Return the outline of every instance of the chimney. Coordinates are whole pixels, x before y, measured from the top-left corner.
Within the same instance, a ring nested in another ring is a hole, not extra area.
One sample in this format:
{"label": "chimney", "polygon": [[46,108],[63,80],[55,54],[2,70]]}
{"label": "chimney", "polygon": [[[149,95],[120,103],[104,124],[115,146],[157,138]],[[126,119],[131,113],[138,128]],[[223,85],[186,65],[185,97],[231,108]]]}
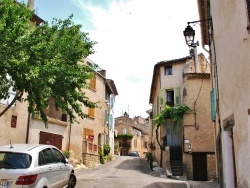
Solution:
{"label": "chimney", "polygon": [[28,5],[29,9],[33,11],[34,9],[34,1],[36,0],[28,0]]}

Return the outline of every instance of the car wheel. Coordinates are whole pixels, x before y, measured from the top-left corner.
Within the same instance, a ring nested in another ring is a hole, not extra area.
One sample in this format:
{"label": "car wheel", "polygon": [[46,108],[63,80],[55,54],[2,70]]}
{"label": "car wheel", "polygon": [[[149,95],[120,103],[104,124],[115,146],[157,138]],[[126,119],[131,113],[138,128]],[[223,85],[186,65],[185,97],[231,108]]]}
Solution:
{"label": "car wheel", "polygon": [[74,188],[76,184],[76,176],[73,174],[71,174],[69,180],[68,184],[68,188]]}

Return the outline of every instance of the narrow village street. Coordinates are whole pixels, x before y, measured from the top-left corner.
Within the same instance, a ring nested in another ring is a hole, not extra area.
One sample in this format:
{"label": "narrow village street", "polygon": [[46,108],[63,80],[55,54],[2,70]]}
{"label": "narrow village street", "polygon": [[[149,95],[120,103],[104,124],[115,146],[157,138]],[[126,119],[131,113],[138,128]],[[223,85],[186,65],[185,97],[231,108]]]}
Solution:
{"label": "narrow village street", "polygon": [[87,169],[76,169],[77,183],[76,188],[162,188],[175,188],[202,187],[206,188],[213,187],[217,187],[212,184],[208,184],[204,186],[200,186],[199,182],[195,182],[197,186],[195,186],[190,182],[171,179],[167,178],[161,168],[156,167],[152,173],[150,170],[149,165],[145,158],[124,156],[116,156],[115,160],[106,163],[95,168]]}

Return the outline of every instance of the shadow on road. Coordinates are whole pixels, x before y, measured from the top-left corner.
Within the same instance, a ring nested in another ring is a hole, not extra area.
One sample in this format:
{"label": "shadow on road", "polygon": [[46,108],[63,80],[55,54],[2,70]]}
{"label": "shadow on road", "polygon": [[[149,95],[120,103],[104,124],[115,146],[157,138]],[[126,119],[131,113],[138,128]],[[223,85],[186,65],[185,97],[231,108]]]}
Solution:
{"label": "shadow on road", "polygon": [[149,165],[145,158],[136,157],[132,157],[122,162],[114,168],[126,170],[134,170],[139,171],[145,173],[146,173],[150,172],[149,167]]}
{"label": "shadow on road", "polygon": [[181,183],[177,182],[179,183],[169,182],[170,183],[162,182],[157,182],[153,183],[142,188],[187,188],[187,187],[186,183]]}

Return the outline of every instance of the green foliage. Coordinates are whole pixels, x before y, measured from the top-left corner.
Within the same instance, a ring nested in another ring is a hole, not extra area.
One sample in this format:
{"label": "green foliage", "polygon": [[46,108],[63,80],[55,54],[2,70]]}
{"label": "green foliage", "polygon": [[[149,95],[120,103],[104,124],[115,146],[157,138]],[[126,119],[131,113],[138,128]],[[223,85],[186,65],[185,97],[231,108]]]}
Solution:
{"label": "green foliage", "polygon": [[99,159],[101,164],[104,164],[106,162],[104,160],[104,156],[101,148],[98,153],[99,153]]}
{"label": "green foliage", "polygon": [[135,136],[132,134],[119,134],[118,133],[117,138],[124,138],[131,139]]}
{"label": "green foliage", "polygon": [[27,101],[29,105],[28,108],[29,113],[39,114],[47,126],[47,118],[44,110],[48,107],[50,98],[54,99],[56,108],[61,110],[70,116],[70,121],[73,122],[77,116],[83,118],[88,116],[82,110],[82,105],[92,108],[98,107],[96,102],[91,102],[82,89],[89,88],[89,84],[88,80],[92,78],[95,73],[92,68],[80,62],[86,57],[94,53],[93,46],[96,44],[88,38],[88,34],[80,31],[82,25],[75,25],[72,21],[72,16],[65,20],[60,20],[54,19],[50,25],[46,22],[37,26],[29,21],[33,14],[33,12],[29,10],[25,4],[21,4],[11,0],[0,0],[0,45],[1,43],[0,58],[1,63],[0,66],[0,99],[9,97],[9,88],[13,88],[16,93],[14,100],[5,110],[0,113],[0,118],[15,101],[23,102]]}
{"label": "green foliage", "polygon": [[182,120],[184,114],[189,112],[192,110],[187,106],[171,107],[170,107],[167,105],[166,105],[163,111],[156,116],[155,117],[153,120],[154,124],[158,125],[159,126],[165,122],[167,118],[172,120],[174,124],[176,124]]}
{"label": "green foliage", "polygon": [[62,153],[66,156],[64,157],[69,158],[70,156],[70,152],[65,150],[62,150]]}
{"label": "green foliage", "polygon": [[107,144],[105,144],[104,147],[104,156],[106,156],[110,153],[111,147]]}
{"label": "green foliage", "polygon": [[105,156],[104,157],[104,161],[107,162],[112,160],[112,156],[113,155],[109,154]]}

